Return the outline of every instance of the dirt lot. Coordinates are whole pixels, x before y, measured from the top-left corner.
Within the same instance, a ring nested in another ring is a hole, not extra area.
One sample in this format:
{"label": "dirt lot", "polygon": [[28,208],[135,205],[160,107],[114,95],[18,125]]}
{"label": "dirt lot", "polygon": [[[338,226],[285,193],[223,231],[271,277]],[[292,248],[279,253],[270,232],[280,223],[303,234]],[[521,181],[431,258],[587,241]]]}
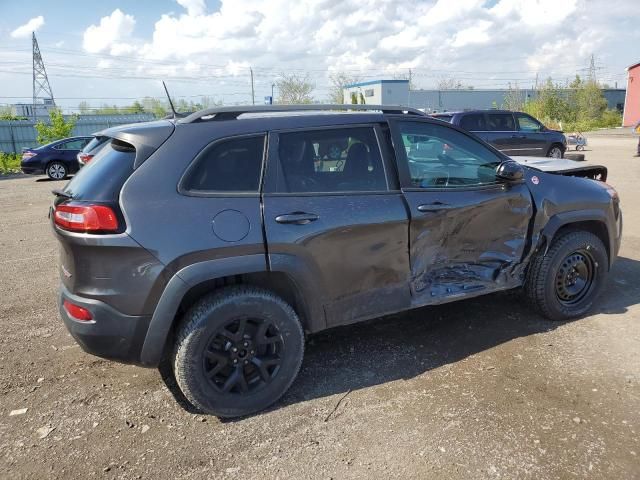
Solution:
{"label": "dirt lot", "polygon": [[[610,181],[620,192],[626,222],[622,251],[598,310],[587,318],[568,323],[551,323],[528,311],[517,294],[502,294],[435,308],[429,308],[319,335],[310,341],[301,374],[285,398],[267,412],[246,419],[226,422],[187,411],[164,384],[158,371],[117,364],[84,354],[67,333],[56,312],[57,250],[45,216],[55,183],[32,177],[0,180],[0,424],[0,477],[5,478],[390,478],[593,478],[640,479],[640,159],[632,158],[637,140],[630,136],[591,136],[586,158],[610,167]],[[10,415],[10,411],[25,408],[25,414]]]}

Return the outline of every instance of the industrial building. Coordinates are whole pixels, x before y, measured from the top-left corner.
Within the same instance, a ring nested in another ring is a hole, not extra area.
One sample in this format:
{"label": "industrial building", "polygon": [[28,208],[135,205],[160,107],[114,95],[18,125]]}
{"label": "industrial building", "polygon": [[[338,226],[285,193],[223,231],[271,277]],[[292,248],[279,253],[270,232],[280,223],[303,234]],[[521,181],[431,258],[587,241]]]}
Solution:
{"label": "industrial building", "polygon": [[[509,93],[509,89],[458,89],[444,90],[410,89],[408,80],[374,80],[347,85],[343,90],[344,103],[352,103],[352,95],[356,95],[359,104],[363,98],[366,104],[397,105],[404,105],[423,110],[429,113],[447,111],[458,111],[462,110],[500,108],[505,104],[505,97]],[[603,93],[608,103],[608,108],[623,110],[625,102],[625,89],[603,89]],[[534,89],[519,89],[524,101],[536,98],[538,92]],[[640,77],[640,68],[637,69],[636,77]],[[640,84],[640,79],[635,81]],[[634,67],[640,67],[639,63]]]}
{"label": "industrial building", "polygon": [[628,76],[627,82],[626,97],[623,116],[623,126],[635,126],[640,120],[640,62],[638,62],[626,68]]}

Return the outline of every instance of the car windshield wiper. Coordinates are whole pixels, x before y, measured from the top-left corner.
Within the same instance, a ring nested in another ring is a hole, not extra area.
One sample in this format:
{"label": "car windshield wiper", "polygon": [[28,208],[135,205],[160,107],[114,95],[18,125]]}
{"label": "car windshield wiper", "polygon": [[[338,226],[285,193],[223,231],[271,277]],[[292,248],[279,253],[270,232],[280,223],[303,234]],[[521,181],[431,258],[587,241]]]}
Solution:
{"label": "car windshield wiper", "polygon": [[70,194],[59,189],[55,189],[51,191],[55,196],[60,197],[68,198],[69,199],[73,198],[72,194]]}

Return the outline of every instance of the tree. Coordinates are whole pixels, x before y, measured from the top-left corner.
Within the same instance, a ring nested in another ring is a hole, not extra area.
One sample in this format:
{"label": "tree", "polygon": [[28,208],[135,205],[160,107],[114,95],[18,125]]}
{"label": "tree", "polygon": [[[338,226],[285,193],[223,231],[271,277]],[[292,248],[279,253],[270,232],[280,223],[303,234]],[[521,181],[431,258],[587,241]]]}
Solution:
{"label": "tree", "polygon": [[523,94],[519,87],[517,81],[513,87],[509,82],[508,90],[505,95],[504,102],[502,108],[507,110],[516,111],[522,111],[524,107],[524,99]]}
{"label": "tree", "polygon": [[442,78],[438,81],[437,86],[437,90],[459,90],[465,88],[465,87],[461,81],[454,78]]}
{"label": "tree", "polygon": [[361,91],[359,94],[360,103],[359,101],[359,103],[363,105],[366,104],[365,98],[363,94],[362,93]]}
{"label": "tree", "polygon": [[352,92],[350,96],[351,98],[351,104],[358,104],[358,100],[357,93],[353,92]]}
{"label": "tree", "polygon": [[36,123],[35,127],[37,132],[37,141],[41,144],[45,144],[57,140],[71,136],[71,135],[76,123],[77,117],[73,116],[66,121],[60,110],[55,109],[49,111],[49,123],[46,124],[40,120]]}
{"label": "tree", "polygon": [[79,109],[80,114],[88,114],[90,111],[90,106],[88,102],[86,101],[81,101],[78,106],[78,111]]}
{"label": "tree", "polygon": [[329,102],[335,104],[344,104],[344,88],[348,85],[360,82],[360,77],[356,76],[350,76],[343,72],[337,72],[329,76],[329,78],[331,85],[329,92]]}
{"label": "tree", "polygon": [[303,76],[295,74],[288,75],[283,72],[275,83],[278,91],[278,103],[285,104],[308,104],[313,103],[312,93],[316,86],[310,81],[308,73]]}

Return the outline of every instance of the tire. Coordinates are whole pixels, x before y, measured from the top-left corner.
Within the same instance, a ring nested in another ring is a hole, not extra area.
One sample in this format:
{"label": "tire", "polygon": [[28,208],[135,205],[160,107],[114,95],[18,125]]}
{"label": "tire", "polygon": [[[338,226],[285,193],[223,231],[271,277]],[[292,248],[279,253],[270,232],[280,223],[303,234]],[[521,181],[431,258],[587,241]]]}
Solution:
{"label": "tire", "polygon": [[[540,253],[533,258],[529,266],[525,283],[525,292],[532,306],[548,319],[558,321],[567,320],[585,315],[593,306],[605,283],[608,272],[608,256],[602,241],[595,235],[587,231],[569,230],[555,238],[546,254]],[[580,289],[581,282],[585,285]]]}
{"label": "tire", "polygon": [[547,157],[556,158],[562,158],[564,153],[562,148],[558,145],[552,145],[547,153]]}
{"label": "tire", "polygon": [[204,297],[194,304],[184,316],[177,333],[172,360],[174,374],[177,384],[185,396],[195,407],[203,412],[226,418],[248,415],[264,409],[278,400],[289,388],[298,374],[304,354],[304,333],[297,315],[290,305],[268,290],[246,286],[225,288]]}
{"label": "tire", "polygon": [[48,177],[52,180],[61,180],[65,179],[68,175],[68,169],[64,163],[57,161],[53,161],[48,164],[45,171]]}
{"label": "tire", "polygon": [[582,151],[584,150],[584,146],[580,145],[578,145],[577,147],[576,145],[576,150],[578,151]]}

